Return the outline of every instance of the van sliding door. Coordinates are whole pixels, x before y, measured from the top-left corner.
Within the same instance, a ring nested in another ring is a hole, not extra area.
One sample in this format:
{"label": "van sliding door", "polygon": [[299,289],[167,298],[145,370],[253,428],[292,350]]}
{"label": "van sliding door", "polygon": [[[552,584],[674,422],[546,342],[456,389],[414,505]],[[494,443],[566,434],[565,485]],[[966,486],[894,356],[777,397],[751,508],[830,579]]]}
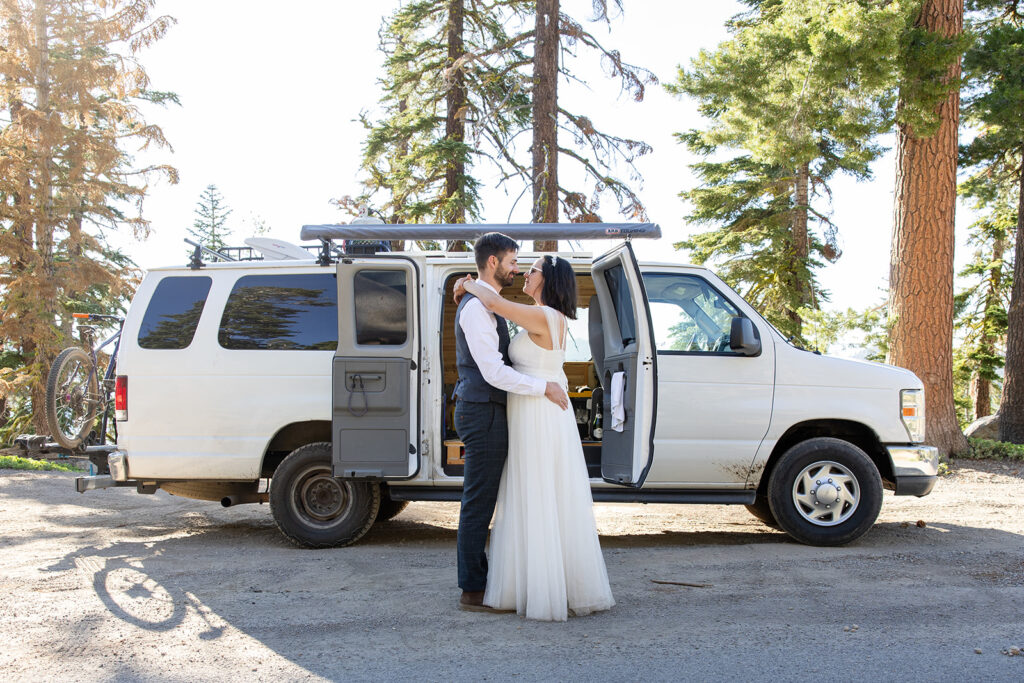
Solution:
{"label": "van sliding door", "polygon": [[639,488],[643,483],[653,461],[655,416],[657,403],[657,372],[654,336],[645,287],[631,246],[627,241],[594,260],[592,272],[597,307],[592,307],[590,345],[603,390],[601,464],[602,476],[607,482]]}
{"label": "van sliding door", "polygon": [[333,470],[335,476],[350,478],[404,479],[414,476],[418,470],[419,456],[417,447],[420,344],[418,305],[418,278],[415,263],[399,258],[373,258],[363,260],[343,259],[337,264],[339,341],[332,369],[333,403],[332,420]]}

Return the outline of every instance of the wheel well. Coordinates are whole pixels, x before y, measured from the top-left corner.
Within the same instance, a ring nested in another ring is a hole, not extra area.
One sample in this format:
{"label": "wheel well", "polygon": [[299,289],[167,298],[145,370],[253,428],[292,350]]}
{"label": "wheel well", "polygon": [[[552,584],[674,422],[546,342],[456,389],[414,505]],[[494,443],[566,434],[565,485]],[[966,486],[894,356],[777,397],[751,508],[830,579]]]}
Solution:
{"label": "wheel well", "polygon": [[798,423],[786,431],[776,444],[763,470],[757,490],[762,495],[766,492],[768,481],[775,465],[784,453],[796,444],[813,438],[828,437],[844,440],[858,447],[866,453],[874,463],[884,483],[889,487],[894,479],[888,453],[873,430],[863,424],[851,421],[834,419],[824,419]]}
{"label": "wheel well", "polygon": [[288,424],[280,429],[270,441],[264,454],[261,469],[261,477],[270,477],[287,455],[296,449],[309,443],[331,441],[331,422],[323,420],[316,420]]}

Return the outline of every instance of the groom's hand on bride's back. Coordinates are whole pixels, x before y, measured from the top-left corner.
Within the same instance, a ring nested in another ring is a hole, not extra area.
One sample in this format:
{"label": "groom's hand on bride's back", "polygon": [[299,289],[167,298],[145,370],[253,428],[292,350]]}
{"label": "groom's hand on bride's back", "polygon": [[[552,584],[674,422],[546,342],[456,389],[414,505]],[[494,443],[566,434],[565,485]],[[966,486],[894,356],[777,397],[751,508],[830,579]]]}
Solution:
{"label": "groom's hand on bride's back", "polygon": [[558,383],[550,381],[546,383],[545,397],[553,403],[559,406],[562,410],[566,410],[569,406],[569,400],[567,394]]}

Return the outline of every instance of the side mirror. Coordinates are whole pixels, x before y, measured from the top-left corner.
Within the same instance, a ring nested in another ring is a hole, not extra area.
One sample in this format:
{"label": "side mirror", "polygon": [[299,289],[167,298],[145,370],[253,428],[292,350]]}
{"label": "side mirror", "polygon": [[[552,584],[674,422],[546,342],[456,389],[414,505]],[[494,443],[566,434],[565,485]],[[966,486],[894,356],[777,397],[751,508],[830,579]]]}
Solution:
{"label": "side mirror", "polygon": [[761,351],[761,342],[751,321],[747,318],[737,316],[732,318],[730,334],[730,349],[746,356],[757,356]]}

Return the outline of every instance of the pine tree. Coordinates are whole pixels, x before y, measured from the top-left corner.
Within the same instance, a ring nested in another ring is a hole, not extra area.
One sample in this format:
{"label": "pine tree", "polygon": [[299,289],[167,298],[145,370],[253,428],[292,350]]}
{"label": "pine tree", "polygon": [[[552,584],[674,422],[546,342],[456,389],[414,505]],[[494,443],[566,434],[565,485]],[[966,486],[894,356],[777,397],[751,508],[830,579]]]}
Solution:
{"label": "pine tree", "polygon": [[[499,0],[486,4],[456,0],[420,0],[404,5],[386,20],[381,32],[381,47],[386,56],[382,119],[362,118],[369,132],[364,148],[363,169],[368,173],[364,194],[353,203],[365,205],[376,202],[390,223],[421,222],[462,223],[480,218],[479,182],[471,173],[475,165],[484,160],[494,161],[499,169],[508,168],[507,149],[512,139],[528,122],[528,101],[517,69],[529,62],[506,31],[506,22],[526,5],[522,0]],[[455,250],[466,249],[465,243],[448,245]]]}
{"label": "pine tree", "polygon": [[952,352],[954,212],[955,208],[960,59],[962,50],[963,0],[924,0],[915,22],[916,40],[903,56],[906,70],[899,87],[902,104],[926,90],[942,97],[931,111],[932,125],[918,125],[904,118],[897,126],[895,212],[890,267],[889,319],[891,336],[888,362],[912,370],[924,383],[927,400],[926,438],[944,457],[969,448],[957,421],[953,397]]}
{"label": "pine tree", "polygon": [[17,354],[19,369],[5,372],[0,393],[6,396],[20,392],[32,412],[34,428],[45,434],[43,383],[55,352],[68,342],[66,310],[100,289],[115,301],[131,293],[133,272],[124,272],[118,255],[107,246],[104,233],[128,226],[138,237],[147,233],[148,223],[140,214],[148,183],[161,176],[177,181],[174,169],[162,165],[138,167],[127,149],[168,146],[160,128],[145,121],[138,106],[140,102],[164,103],[176,101],[174,94],[152,90],[147,76],[137,57],[141,50],[164,35],[174,20],[165,16],[151,17],[154,0],[83,0],[71,3],[54,0],[0,0],[0,237],[0,290],[5,295],[0,312],[0,340],[5,354]]}
{"label": "pine tree", "polygon": [[[600,222],[600,199],[603,194],[612,194],[623,217],[646,220],[646,213],[640,198],[630,184],[641,181],[633,162],[652,148],[642,141],[619,137],[597,130],[590,116],[565,110],[559,103],[557,85],[560,77],[577,81],[563,59],[579,44],[600,56],[610,77],[619,79],[623,89],[639,102],[644,99],[646,86],[659,82],[651,71],[624,62],[619,52],[605,47],[577,21],[560,11],[560,0],[536,0],[534,31],[523,40],[533,43],[533,70],[531,82],[533,136],[530,168],[520,167],[519,174],[528,179],[533,197],[532,222],[558,223],[561,208],[571,222]],[[582,171],[590,189],[573,188],[563,183],[558,163],[564,158]],[[610,8],[622,11],[623,0],[593,0],[594,21],[610,23]],[[556,251],[557,241],[534,241],[536,251]],[[629,174],[628,181],[617,177],[613,172],[621,164]],[[558,131],[563,131],[572,142],[571,146],[559,144]]]}
{"label": "pine tree", "polygon": [[716,228],[678,243],[676,248],[688,248],[696,262],[717,261],[726,280],[740,289],[783,333],[802,340],[801,308],[815,310],[828,295],[818,286],[815,270],[840,256],[836,227],[829,218],[829,181],[839,172],[863,179],[870,176],[870,164],[882,151],[875,138],[892,126],[900,46],[911,16],[906,7],[896,3],[866,3],[853,0],[790,0],[786,2],[750,0],[751,10],[730,21],[731,38],[712,51],[702,51],[667,90],[696,99],[710,126],[677,135],[690,150],[706,158],[692,166],[701,184],[681,194],[693,206],[689,220]]}
{"label": "pine tree", "polygon": [[[1015,232],[1011,295],[1006,316],[1006,344],[1004,383],[1000,409],[1000,440],[1024,444],[1024,240],[1020,239],[1024,225],[1024,80],[1024,14],[1016,0],[971,0],[967,7],[970,11],[969,31],[976,35],[976,42],[964,57],[965,93],[963,119],[978,130],[978,135],[961,149],[961,163],[975,171],[966,189],[990,210],[983,219],[993,225],[993,235],[987,240],[992,250],[997,238],[1002,239],[1004,248],[1009,250],[1009,241],[998,231]],[[988,364],[994,366],[998,360],[994,358]]]}
{"label": "pine tree", "polygon": [[990,415],[992,411],[992,388],[1000,388],[1007,328],[1007,312],[1012,282],[1012,262],[1010,258],[1018,214],[1001,186],[985,171],[979,171],[960,186],[960,195],[974,199],[974,209],[982,215],[970,226],[970,241],[975,247],[973,258],[958,274],[966,282],[954,298],[954,321],[963,338],[954,355],[955,397],[962,423]]}
{"label": "pine tree", "polygon": [[193,227],[186,231],[201,244],[211,250],[218,251],[226,245],[225,238],[232,232],[225,227],[228,216],[234,211],[225,205],[223,198],[216,185],[210,184],[205,189],[198,200],[194,212],[195,216]]}

